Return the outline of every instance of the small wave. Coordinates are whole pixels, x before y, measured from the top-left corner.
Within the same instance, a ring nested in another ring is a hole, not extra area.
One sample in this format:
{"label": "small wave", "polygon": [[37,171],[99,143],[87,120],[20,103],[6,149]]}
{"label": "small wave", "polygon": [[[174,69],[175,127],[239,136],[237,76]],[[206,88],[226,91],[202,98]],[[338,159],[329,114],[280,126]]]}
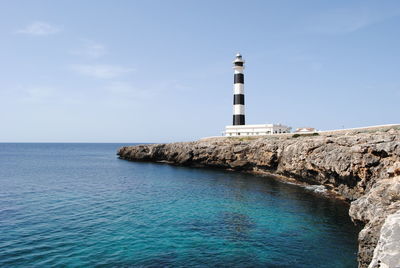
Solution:
{"label": "small wave", "polygon": [[316,192],[317,193],[326,193],[327,189],[322,185],[308,185],[310,186],[305,186],[305,189]]}

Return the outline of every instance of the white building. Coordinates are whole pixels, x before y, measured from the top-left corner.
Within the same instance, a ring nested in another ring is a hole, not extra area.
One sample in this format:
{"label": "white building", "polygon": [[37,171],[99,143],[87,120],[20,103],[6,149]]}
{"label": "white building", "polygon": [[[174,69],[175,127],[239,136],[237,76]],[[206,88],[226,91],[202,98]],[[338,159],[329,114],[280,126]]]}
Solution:
{"label": "white building", "polygon": [[226,136],[247,136],[268,135],[286,133],[290,133],[291,128],[287,126],[279,124],[269,124],[247,125],[245,123],[245,106],[244,83],[244,65],[245,61],[242,59],[242,55],[239,52],[233,62],[234,76],[234,81],[233,92],[234,96],[233,101],[233,124],[230,126],[226,126],[224,134]]}
{"label": "white building", "polygon": [[248,136],[267,135],[289,133],[291,132],[291,127],[286,126],[281,124],[258,124],[256,125],[238,125],[226,126],[226,128],[224,134],[226,136]]}
{"label": "white building", "polygon": [[299,127],[301,128],[297,128],[295,132],[296,133],[310,133],[318,131],[314,128],[308,127]]}

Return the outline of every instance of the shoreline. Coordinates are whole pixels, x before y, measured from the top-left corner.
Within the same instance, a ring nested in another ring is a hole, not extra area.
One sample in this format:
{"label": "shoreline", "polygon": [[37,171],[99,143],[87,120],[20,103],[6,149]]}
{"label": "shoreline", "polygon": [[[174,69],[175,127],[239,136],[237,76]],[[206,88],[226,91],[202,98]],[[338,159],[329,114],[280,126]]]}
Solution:
{"label": "shoreline", "polygon": [[[310,189],[314,187],[321,186],[323,185],[311,184],[306,182],[302,182],[290,177],[285,176],[267,172],[262,170],[239,171],[232,169],[222,169],[214,167],[196,166],[185,166],[191,168],[201,169],[205,168],[213,170],[222,170],[226,172],[239,172],[243,173],[275,180],[285,184],[295,185],[309,190],[319,194],[327,198],[331,198],[339,201],[343,201],[345,203],[350,206],[350,201],[348,200],[337,192],[333,190],[333,186],[329,185],[330,186],[323,186],[325,191],[317,191]],[[155,161],[152,163],[160,164],[164,164],[176,166],[181,166],[174,163],[174,162],[163,160],[161,161]],[[131,160],[127,161],[142,162],[148,162],[150,161]],[[126,160],[127,159],[119,158],[122,160]]]}
{"label": "shoreline", "polygon": [[[395,261],[400,262],[400,251],[390,255],[379,249],[387,247],[388,237],[381,237],[380,229],[386,224],[386,218],[400,212],[400,129],[396,127],[362,131],[354,131],[342,133],[317,135],[292,136],[286,135],[270,137],[214,138],[196,141],[165,144],[151,144],[123,147],[118,150],[118,154],[121,159],[136,161],[166,163],[180,166],[213,168],[250,173],[255,175],[268,176],[281,181],[305,187],[326,187],[328,197],[336,198],[350,204],[349,215],[354,223],[362,225],[363,229],[359,235],[359,250],[358,254],[359,268],[379,266],[368,266],[377,263],[383,264]],[[395,226],[392,219],[390,227],[400,233],[400,226]]]}

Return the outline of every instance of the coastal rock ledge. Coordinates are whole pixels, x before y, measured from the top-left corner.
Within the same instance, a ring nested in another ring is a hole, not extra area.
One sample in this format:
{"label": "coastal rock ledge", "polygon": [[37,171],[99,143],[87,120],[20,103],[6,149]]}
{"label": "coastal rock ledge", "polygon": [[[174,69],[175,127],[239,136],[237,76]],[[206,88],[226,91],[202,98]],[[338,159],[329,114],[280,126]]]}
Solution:
{"label": "coastal rock ledge", "polygon": [[356,131],[336,134],[294,135],[280,135],[259,137],[227,138],[213,138],[190,142],[185,142],[166,144],[154,144],[123,147],[118,150],[119,158],[134,161],[164,162],[171,164],[198,167],[209,167],[248,172],[256,174],[263,174],[275,176],[276,178],[302,184],[322,185],[331,193],[346,200],[351,202],[349,214],[353,221],[364,226],[359,235],[359,250],[358,255],[359,267],[400,267],[400,130],[396,128],[360,132]]}

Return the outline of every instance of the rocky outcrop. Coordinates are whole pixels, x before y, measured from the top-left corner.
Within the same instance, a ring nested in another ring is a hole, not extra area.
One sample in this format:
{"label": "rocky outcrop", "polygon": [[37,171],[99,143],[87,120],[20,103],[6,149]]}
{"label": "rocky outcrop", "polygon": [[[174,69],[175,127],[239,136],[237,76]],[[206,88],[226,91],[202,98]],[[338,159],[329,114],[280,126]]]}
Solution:
{"label": "rocky outcrop", "polygon": [[360,233],[359,263],[361,267],[367,267],[371,261],[375,247],[378,242],[381,227],[388,215],[395,212],[398,207],[399,185],[396,175],[400,175],[400,131],[392,129],[370,133],[351,133],[336,135],[303,136],[297,137],[292,135],[257,138],[219,138],[188,142],[165,144],[142,145],[130,147],[122,147],[118,152],[119,158],[136,161],[151,161],[198,167],[212,167],[256,173],[274,175],[278,178],[316,185],[324,185],[330,192],[350,201],[354,201],[351,206],[350,214],[355,222],[365,224],[365,228]]}
{"label": "rocky outcrop", "polygon": [[[400,210],[400,177],[398,176],[393,178],[385,179],[378,181],[370,191],[365,195],[351,203],[349,214],[353,220],[362,222],[367,224],[359,234],[359,261],[361,267],[367,267],[371,260],[374,254],[374,250],[379,239],[381,249],[385,249],[388,247],[387,242],[391,239],[387,237],[389,231],[383,232],[381,230],[382,226],[387,220],[388,216]],[[379,254],[376,253],[375,264],[371,263],[370,267],[377,268],[386,255],[386,253],[379,249]],[[398,267],[400,267],[400,248],[397,248],[397,257]],[[395,266],[387,266],[390,267],[397,267]]]}
{"label": "rocky outcrop", "polygon": [[373,268],[379,267],[383,268],[396,267],[400,267],[400,210],[397,211],[397,212],[387,217],[380,231],[380,237],[377,245],[375,249],[373,258],[371,263],[368,267]]}

